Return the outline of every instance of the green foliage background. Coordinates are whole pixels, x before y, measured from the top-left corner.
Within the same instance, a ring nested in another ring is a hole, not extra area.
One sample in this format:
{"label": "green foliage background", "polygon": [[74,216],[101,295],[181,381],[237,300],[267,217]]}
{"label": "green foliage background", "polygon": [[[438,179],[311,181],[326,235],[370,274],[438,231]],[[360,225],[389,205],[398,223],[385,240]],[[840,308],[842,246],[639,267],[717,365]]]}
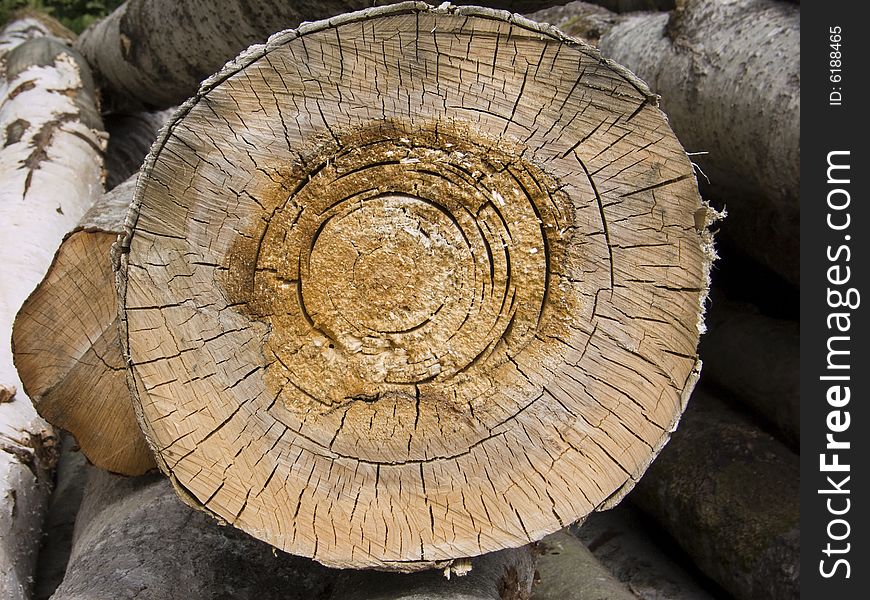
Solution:
{"label": "green foliage background", "polygon": [[92,23],[111,12],[124,1],[122,0],[0,0],[0,23],[5,23],[15,10],[23,8],[28,8],[42,11],[52,16],[74,32],[79,33]]}

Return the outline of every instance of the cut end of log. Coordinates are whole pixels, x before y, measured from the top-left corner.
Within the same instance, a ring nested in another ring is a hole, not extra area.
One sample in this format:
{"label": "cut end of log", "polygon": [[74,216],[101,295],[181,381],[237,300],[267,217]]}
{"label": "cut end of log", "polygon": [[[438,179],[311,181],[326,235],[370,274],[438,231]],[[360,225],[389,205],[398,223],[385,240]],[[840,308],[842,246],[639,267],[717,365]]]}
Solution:
{"label": "cut end of log", "polygon": [[[118,335],[117,302],[109,250],[119,234],[99,227],[99,217],[89,217],[93,210],[84,217],[81,226],[66,237],[45,278],[27,300],[17,316],[13,333],[14,359],[25,389],[42,417],[54,425],[72,433],[87,458],[96,465],[109,471],[131,475],[140,474],[156,466],[136,421],[129,395]],[[121,208],[129,203],[133,181],[126,184],[126,201],[114,202]],[[113,197],[124,196],[124,190],[120,188]]]}
{"label": "cut end of log", "polygon": [[638,479],[672,432],[697,377],[696,349],[711,253],[692,165],[643,82],[587,46],[550,27],[499,11],[407,3],[355,13],[275,35],[230,63],[177,112],[149,155],[137,188],[120,259],[121,341],[128,359],[135,410],[158,462],[187,502],[278,547],[332,566],[414,570],[535,541],[614,501]]}

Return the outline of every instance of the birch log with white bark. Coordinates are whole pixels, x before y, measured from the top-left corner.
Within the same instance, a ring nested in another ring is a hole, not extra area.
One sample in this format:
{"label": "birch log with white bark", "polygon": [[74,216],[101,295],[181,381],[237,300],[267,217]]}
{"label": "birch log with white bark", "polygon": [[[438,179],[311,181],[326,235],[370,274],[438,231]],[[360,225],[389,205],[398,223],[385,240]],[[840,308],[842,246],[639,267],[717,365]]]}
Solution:
{"label": "birch log with white bark", "polygon": [[[201,81],[218,70],[229,60],[251,44],[264,42],[273,33],[297,26],[302,22],[323,19],[372,6],[395,3],[396,0],[298,0],[291,2],[274,2],[269,0],[128,0],[109,16],[88,29],[80,36],[77,47],[92,65],[112,107],[125,109],[164,108],[181,103],[196,92]],[[557,0],[480,0],[472,3],[527,13],[561,1]]]}
{"label": "birch log with white bark", "polygon": [[98,467],[128,475],[139,475],[156,466],[136,420],[127,384],[118,331],[118,307],[110,252],[120,233],[133,196],[135,177],[131,178],[105,194],[92,206],[73,230],[66,235],[45,277],[24,303],[16,318],[13,333],[14,358],[23,385],[40,415],[50,423],[73,434],[86,457]]}
{"label": "birch log with white bark", "polygon": [[57,24],[42,26],[37,18],[11,23],[0,36],[0,133],[3,143],[0,153],[0,343],[0,597],[23,598],[29,593],[36,550],[39,546],[44,505],[50,488],[54,435],[50,427],[38,417],[23,390],[13,364],[10,342],[15,312],[43,276],[64,233],[79,219],[102,189],[102,147],[104,141],[90,74],[84,60],[52,34],[60,30]]}
{"label": "birch log with white bark", "polygon": [[187,502],[289,552],[333,565],[410,570],[527,544],[619,499],[632,487],[671,434],[697,377],[696,351],[710,259],[709,211],[700,201],[691,164],[643,82],[580,42],[516,15],[484,9],[407,3],[352,14],[282,33],[240,55],[179,110],[145,162],[130,215],[119,273],[122,331],[137,415],[159,464]]}

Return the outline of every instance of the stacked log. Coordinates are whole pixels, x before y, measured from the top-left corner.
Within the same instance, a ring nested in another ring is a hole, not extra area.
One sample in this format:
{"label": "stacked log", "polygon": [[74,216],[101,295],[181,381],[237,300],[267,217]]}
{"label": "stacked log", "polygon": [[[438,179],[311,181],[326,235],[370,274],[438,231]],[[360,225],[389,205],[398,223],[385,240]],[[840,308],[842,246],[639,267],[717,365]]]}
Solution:
{"label": "stacked log", "polygon": [[[94,68],[101,86],[114,110],[164,109],[180,103],[195,94],[202,80],[219,70],[227,61],[252,44],[261,43],[273,33],[296,26],[303,22],[328,18],[379,4],[391,4],[397,1],[377,2],[370,0],[309,0],[290,2],[274,2],[267,0],[222,0],[204,5],[199,2],[179,2],[175,0],[128,0],[109,16],[93,25],[80,36],[76,46]],[[528,13],[561,2],[557,0],[481,0],[472,3]]]}
{"label": "stacked log", "polygon": [[799,457],[770,435],[763,432],[748,418],[705,389],[699,388],[686,412],[683,425],[632,494],[632,500],[665,527],[704,572],[739,600],[798,598],[799,594],[800,542]]}
{"label": "stacked log", "polygon": [[[40,415],[54,425],[73,434],[86,457],[95,465],[113,472],[137,475],[155,467],[154,461],[136,422],[128,391],[118,332],[118,308],[110,252],[122,229],[135,185],[135,178],[131,178],[100,198],[65,238],[44,279],[23,305],[16,319],[13,335],[15,362],[30,398]],[[65,323],[66,335],[57,335],[58,323]]]}
{"label": "stacked log", "polygon": [[565,27],[568,32],[583,36],[590,28],[595,32],[602,54],[625,65],[650,84],[652,90],[662,96],[662,106],[678,136],[704,174],[700,179],[703,194],[727,209],[729,217],[721,232],[747,254],[793,284],[799,283],[799,149],[800,83],[799,8],[777,0],[682,0],[675,11],[603,16],[597,10],[590,19],[588,6],[578,1],[561,10],[537,12],[533,17]]}
{"label": "stacked log", "polygon": [[534,541],[625,495],[667,439],[696,378],[695,354],[709,258],[706,210],[698,199],[692,168],[643,84],[587,47],[532,22],[493,11],[408,3],[340,17],[274,36],[229,64],[178,111],[149,155],[139,180],[120,257],[121,341],[129,360],[134,407],[158,462],[185,501],[287,551],[331,565],[412,570]]}
{"label": "stacked log", "polygon": [[712,600],[713,596],[706,581],[701,582],[680,552],[667,542],[667,536],[628,501],[608,511],[593,514],[583,523],[571,527],[571,532],[585,544],[594,557],[640,600]]}
{"label": "stacked log", "polygon": [[11,599],[26,598],[31,587],[36,552],[40,544],[43,512],[51,485],[51,470],[56,459],[56,438],[52,429],[38,417],[23,390],[13,364],[10,340],[15,312],[43,276],[64,233],[80,218],[102,188],[102,152],[104,137],[89,70],[83,59],[67,46],[71,34],[49,20],[26,16],[11,23],[0,34],[0,132],[3,142],[0,152],[0,363],[0,519],[0,596]]}
{"label": "stacked log", "polygon": [[151,112],[119,113],[108,115],[105,119],[106,131],[110,134],[106,154],[106,168],[107,174],[106,189],[111,190],[138,172],[160,129],[168,120],[174,109],[168,109],[163,111]]}
{"label": "stacked log", "polygon": [[538,577],[534,591],[534,600],[636,600],[636,596],[609,572],[579,540],[567,532],[562,532],[546,537],[539,545],[540,555],[537,566]]}
{"label": "stacked log", "polygon": [[327,598],[331,589],[331,577],[328,570],[311,561],[280,553],[232,528],[218,526],[205,515],[191,509],[179,502],[166,478],[155,474],[133,477],[122,477],[92,468],[89,474],[75,529],[72,551],[64,580],[53,596],[54,600],[79,600],[103,598],[163,600],[169,598],[204,600],[215,598],[257,599],[262,600]]}
{"label": "stacked log", "polygon": [[800,431],[799,339],[800,327],[798,322],[766,316],[751,304],[731,301],[723,295],[714,296],[707,318],[708,332],[703,338],[700,351],[704,364],[705,381],[715,384],[758,415],[775,431],[781,439],[793,448],[799,447]]}

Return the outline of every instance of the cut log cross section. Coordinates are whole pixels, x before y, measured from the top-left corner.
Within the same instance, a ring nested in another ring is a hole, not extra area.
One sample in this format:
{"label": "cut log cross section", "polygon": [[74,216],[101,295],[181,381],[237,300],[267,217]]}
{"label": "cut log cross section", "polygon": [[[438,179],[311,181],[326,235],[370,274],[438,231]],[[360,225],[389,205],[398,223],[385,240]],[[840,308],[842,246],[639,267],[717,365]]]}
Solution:
{"label": "cut log cross section", "polygon": [[515,15],[485,9],[403,4],[355,13],[275,35],[227,65],[176,113],[147,159],[136,190],[119,269],[122,333],[138,418],[161,466],[186,501],[284,550],[334,566],[413,570],[533,541],[621,498],[668,440],[697,377],[696,348],[710,256],[706,209],[699,198],[691,164],[644,83],[582,43]]}
{"label": "cut log cross section", "polygon": [[[100,468],[129,475],[139,475],[154,467],[154,461],[136,422],[128,391],[118,335],[118,307],[110,252],[121,231],[135,189],[135,179],[131,178],[97,200],[63,241],[43,280],[26,301],[17,315],[12,339],[15,350],[15,363],[33,403],[40,415],[53,425],[71,432],[88,460]],[[63,335],[58,335],[59,323],[63,328]]]}

